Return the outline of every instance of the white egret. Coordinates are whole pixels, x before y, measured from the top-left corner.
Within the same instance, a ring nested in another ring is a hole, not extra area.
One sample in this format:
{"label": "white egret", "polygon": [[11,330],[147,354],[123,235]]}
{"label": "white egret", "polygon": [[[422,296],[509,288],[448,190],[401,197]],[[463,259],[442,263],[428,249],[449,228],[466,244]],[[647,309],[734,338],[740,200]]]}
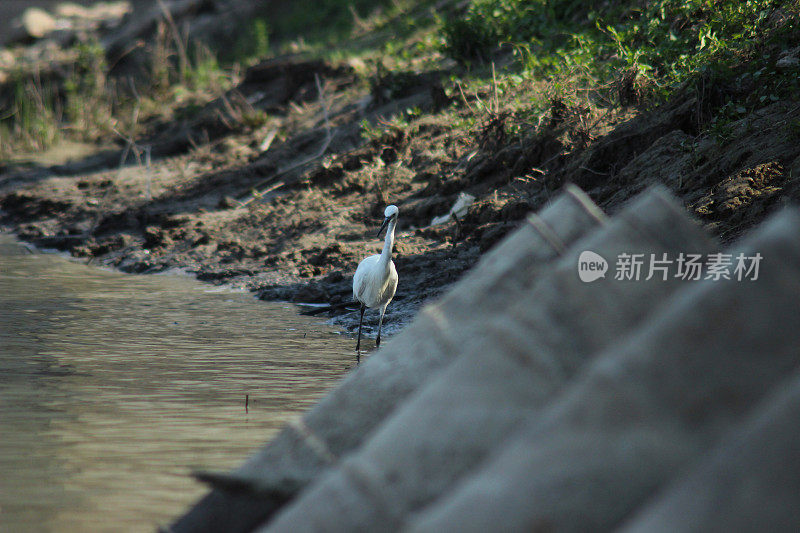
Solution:
{"label": "white egret", "polygon": [[354,299],[360,303],[360,317],[357,346],[357,359],[360,363],[360,345],[363,316],[366,308],[379,308],[380,315],[376,346],[380,347],[380,338],[382,323],[386,307],[394,297],[398,281],[398,275],[391,257],[394,241],[394,236],[399,209],[394,205],[390,205],[385,210],[385,219],[377,234],[378,237],[386,227],[385,241],[381,254],[372,255],[361,261],[355,273],[353,280],[353,291]]}

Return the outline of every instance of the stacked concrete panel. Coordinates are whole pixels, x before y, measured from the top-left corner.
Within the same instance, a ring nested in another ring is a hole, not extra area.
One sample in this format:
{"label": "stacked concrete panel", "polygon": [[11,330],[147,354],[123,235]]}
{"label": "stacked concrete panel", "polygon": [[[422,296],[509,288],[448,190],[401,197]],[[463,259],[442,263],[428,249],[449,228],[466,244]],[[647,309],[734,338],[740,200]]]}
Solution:
{"label": "stacked concrete panel", "polygon": [[[352,373],[321,402],[233,473],[206,476],[217,488],[174,525],[172,531],[607,531],[623,526],[626,531],[740,531],[800,529],[800,400],[800,213],[787,209],[723,253],[662,187],[649,190],[608,221],[581,191],[571,188],[487,255],[470,274]],[[692,255],[704,258],[705,280],[644,268],[636,277],[614,274],[614,260],[640,253],[653,262]],[[758,269],[711,276],[715,260],[759,257]],[[605,275],[579,276],[578,265],[588,253],[591,260],[612,263]]]}
{"label": "stacked concrete panel", "polygon": [[171,527],[174,532],[248,531],[267,518],[328,468],[338,463],[340,457],[357,448],[374,428],[424,382],[456,359],[462,345],[481,339],[483,312],[501,313],[508,304],[507,295],[516,293],[529,285],[577,240],[595,227],[605,224],[607,219],[583,192],[574,187],[570,187],[538,215],[531,215],[522,226],[482,259],[476,267],[437,303],[425,307],[410,325],[343,380],[341,384],[303,417],[288,425],[278,436],[233,473],[205,475],[216,488]]}

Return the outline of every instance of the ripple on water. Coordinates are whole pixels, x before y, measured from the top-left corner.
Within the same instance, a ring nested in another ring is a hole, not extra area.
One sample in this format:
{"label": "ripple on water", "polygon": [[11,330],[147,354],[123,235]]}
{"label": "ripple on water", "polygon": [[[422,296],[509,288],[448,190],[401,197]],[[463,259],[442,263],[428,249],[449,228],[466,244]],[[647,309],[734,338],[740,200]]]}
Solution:
{"label": "ripple on water", "polygon": [[[90,267],[53,255],[30,253],[8,237],[0,236],[0,473],[0,504],[3,526],[11,531],[56,531],[149,530],[172,519],[205,491],[186,474],[195,469],[224,470],[234,467],[273,435],[288,418],[309,407],[353,365],[351,340],[335,334],[320,321],[299,315],[284,304],[261,303],[245,293],[213,290],[184,276],[133,276]],[[244,410],[244,395],[249,394],[249,413]]]}

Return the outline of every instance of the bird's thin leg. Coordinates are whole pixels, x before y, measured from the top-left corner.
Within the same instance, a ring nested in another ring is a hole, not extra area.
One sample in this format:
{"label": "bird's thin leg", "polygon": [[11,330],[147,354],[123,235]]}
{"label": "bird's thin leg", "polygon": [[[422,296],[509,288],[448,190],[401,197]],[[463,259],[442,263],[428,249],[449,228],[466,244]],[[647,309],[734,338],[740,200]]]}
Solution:
{"label": "bird's thin leg", "polygon": [[360,317],[358,333],[358,337],[356,350],[357,354],[357,363],[360,363],[360,345],[362,325],[363,321],[363,317],[365,310],[365,306],[362,304],[360,308]]}
{"label": "bird's thin leg", "polygon": [[384,316],[385,308],[381,310],[379,321],[379,325],[377,337],[376,342],[376,347],[380,346],[381,335],[382,321]]}

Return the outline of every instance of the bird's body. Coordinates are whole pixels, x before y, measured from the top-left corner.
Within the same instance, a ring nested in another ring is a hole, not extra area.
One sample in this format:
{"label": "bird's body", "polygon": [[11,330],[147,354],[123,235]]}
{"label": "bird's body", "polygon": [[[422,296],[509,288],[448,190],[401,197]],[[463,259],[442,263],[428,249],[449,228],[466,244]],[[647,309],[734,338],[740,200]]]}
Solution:
{"label": "bird's body", "polygon": [[360,355],[360,347],[361,327],[363,320],[363,314],[366,308],[378,308],[380,312],[378,335],[376,341],[376,346],[380,346],[380,335],[385,309],[394,296],[398,282],[398,275],[394,264],[391,258],[398,213],[398,207],[391,205],[385,209],[385,220],[378,233],[379,236],[385,226],[387,230],[384,245],[381,254],[372,255],[362,260],[358,266],[353,279],[353,293],[354,299],[361,304],[361,319],[359,325],[357,351]]}
{"label": "bird's body", "polygon": [[385,266],[380,264],[381,255],[377,254],[365,258],[359,265],[354,276],[354,298],[368,308],[385,308],[394,296],[398,281],[398,274],[391,258]]}

